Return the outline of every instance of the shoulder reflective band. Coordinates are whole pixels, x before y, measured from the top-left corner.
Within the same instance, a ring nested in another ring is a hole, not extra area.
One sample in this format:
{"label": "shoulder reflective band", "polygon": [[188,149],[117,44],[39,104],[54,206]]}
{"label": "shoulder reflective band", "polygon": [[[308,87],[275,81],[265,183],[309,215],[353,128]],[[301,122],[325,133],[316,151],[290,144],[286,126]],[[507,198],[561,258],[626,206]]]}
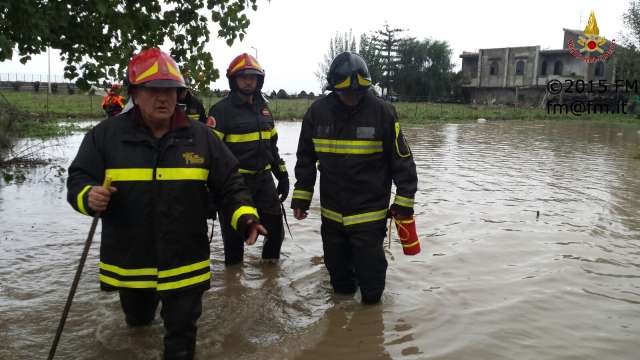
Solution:
{"label": "shoulder reflective band", "polygon": [[309,202],[312,198],[313,194],[314,193],[306,191],[302,190],[298,190],[294,189],[292,197],[294,199],[309,200]]}
{"label": "shoulder reflective band", "polygon": [[358,140],[342,140],[324,139],[312,138],[316,152],[343,154],[370,154],[383,152],[383,148],[382,141]]}
{"label": "shoulder reflective band", "polygon": [[371,212],[364,213],[345,216],[339,213],[325,208],[321,208],[321,214],[325,217],[336,222],[341,223],[346,226],[375,221],[382,220],[386,219],[387,209]]}
{"label": "shoulder reflective band", "polygon": [[78,194],[77,199],[77,208],[82,214],[89,215],[85,208],[84,203],[84,198],[83,200],[84,194],[93,186],[91,185],[86,185],[80,193]]}
{"label": "shoulder reflective band", "polygon": [[[255,170],[251,170],[239,168],[239,170],[238,168],[239,173],[244,174],[249,174],[254,175],[252,174],[256,174],[260,171]],[[262,170],[269,170],[271,169],[271,165],[269,164]]]}
{"label": "shoulder reflective band", "polygon": [[393,203],[404,207],[413,208],[414,206],[414,199],[412,198],[405,197],[398,195],[397,194]]}
{"label": "shoulder reflective band", "polygon": [[407,157],[411,156],[411,152],[403,137],[403,139],[402,139],[407,149],[407,153],[403,155],[400,151],[398,141],[399,136],[400,132],[400,126],[399,122],[395,122],[395,142],[397,153],[400,157]]}
{"label": "shoulder reflective band", "polygon": [[199,120],[199,114],[190,114],[186,116],[192,120],[196,121]]}
{"label": "shoulder reflective band", "polygon": [[251,214],[257,217],[259,217],[257,211],[254,207],[248,206],[241,206],[236,210],[233,212],[231,219],[231,225],[234,230],[237,230],[237,224],[239,219],[242,215]]}
{"label": "shoulder reflective band", "polygon": [[226,134],[224,141],[227,142],[245,142],[256,141],[260,140],[271,139],[272,135],[272,131],[263,131],[259,132],[254,132],[243,134]]}
{"label": "shoulder reflective band", "polygon": [[287,169],[285,165],[283,164],[281,165],[279,165],[279,171],[282,172],[287,172]]}
{"label": "shoulder reflective band", "polygon": [[[156,180],[164,181],[179,180],[199,180],[204,181],[208,178],[209,170],[200,168],[156,168]],[[106,176],[110,176],[114,182],[119,181],[151,181],[153,178],[153,168],[134,168],[132,169],[106,169]]]}
{"label": "shoulder reflective band", "polygon": [[219,131],[215,129],[212,129],[214,133],[220,140],[224,140],[225,135],[224,133]]}

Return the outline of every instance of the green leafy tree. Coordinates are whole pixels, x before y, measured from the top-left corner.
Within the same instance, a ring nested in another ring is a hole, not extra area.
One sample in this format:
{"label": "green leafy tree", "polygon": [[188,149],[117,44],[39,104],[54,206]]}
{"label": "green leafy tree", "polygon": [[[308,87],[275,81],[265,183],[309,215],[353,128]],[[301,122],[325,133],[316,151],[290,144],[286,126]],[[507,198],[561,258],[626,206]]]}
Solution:
{"label": "green leafy tree", "polygon": [[426,39],[421,41],[413,39],[404,39],[400,44],[398,50],[398,73],[393,90],[402,95],[432,100],[445,98],[449,97],[452,89],[454,76],[452,72],[451,51],[447,42]]}
{"label": "green leafy tree", "polygon": [[356,52],[357,44],[351,30],[349,32],[341,33],[337,32],[334,37],[330,39],[329,48],[322,61],[318,64],[318,68],[314,74],[320,84],[321,92],[325,91],[327,84],[326,79],[331,63],[336,56],[343,52],[349,51]]}
{"label": "green leafy tree", "polygon": [[616,64],[616,77],[619,79],[636,79],[640,78],[640,0],[629,1],[629,6],[627,10],[623,15],[623,20],[625,27],[625,33],[623,37],[622,46],[616,48],[614,56]]}
{"label": "green leafy tree", "polygon": [[46,51],[50,47],[61,51],[62,60],[66,62],[65,77],[69,79],[77,79],[76,84],[83,88],[98,83],[100,79],[115,79],[124,77],[126,66],[132,54],[144,48],[171,44],[171,54],[181,66],[187,69],[194,85],[199,90],[203,90],[220,75],[213,65],[212,56],[205,48],[210,39],[210,20],[219,25],[217,36],[225,39],[230,46],[237,39],[243,40],[249,21],[246,14],[250,8],[257,10],[256,0],[90,0],[0,0],[0,61],[13,58],[15,48],[22,63],[26,63],[32,56]]}
{"label": "green leafy tree", "polygon": [[383,66],[381,52],[376,45],[377,38],[373,35],[362,34],[360,37],[359,49],[359,53],[363,58],[367,64],[372,80],[373,84],[379,84],[383,78]]}
{"label": "green leafy tree", "polygon": [[400,44],[404,39],[399,37],[399,34],[407,30],[404,29],[390,27],[387,22],[382,29],[375,31],[375,37],[373,38],[373,42],[380,53],[382,58],[381,63],[383,76],[382,87],[384,95],[388,95],[388,92],[392,87],[397,74],[398,69],[399,57],[398,53]]}

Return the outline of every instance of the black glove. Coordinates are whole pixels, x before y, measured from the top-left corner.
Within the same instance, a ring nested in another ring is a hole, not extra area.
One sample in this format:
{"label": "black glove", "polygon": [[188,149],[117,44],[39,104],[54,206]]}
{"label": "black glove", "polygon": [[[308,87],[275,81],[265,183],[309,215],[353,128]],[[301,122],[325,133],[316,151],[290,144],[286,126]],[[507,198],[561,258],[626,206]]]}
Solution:
{"label": "black glove", "polygon": [[284,202],[288,196],[289,192],[289,186],[290,186],[289,182],[288,177],[284,176],[278,181],[277,189],[277,193],[280,197],[280,202]]}
{"label": "black glove", "polygon": [[388,214],[388,218],[389,216],[398,217],[409,217],[413,216],[414,213],[413,208],[409,208],[397,205],[398,204],[392,204],[389,209]]}

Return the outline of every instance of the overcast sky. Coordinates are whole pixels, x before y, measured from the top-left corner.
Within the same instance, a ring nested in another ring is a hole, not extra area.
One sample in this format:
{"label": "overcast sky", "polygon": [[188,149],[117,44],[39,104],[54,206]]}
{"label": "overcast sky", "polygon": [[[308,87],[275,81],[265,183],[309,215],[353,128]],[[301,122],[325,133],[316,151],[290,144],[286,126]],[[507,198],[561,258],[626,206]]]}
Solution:
{"label": "overcast sky", "polygon": [[[336,32],[352,31],[355,36],[381,28],[386,21],[392,26],[407,29],[405,35],[421,39],[428,38],[447,41],[454,52],[452,57],[459,68],[459,54],[463,51],[475,51],[480,48],[539,45],[543,48],[562,48],[563,28],[584,29],[591,9],[595,12],[601,36],[611,39],[620,39],[620,33],[623,29],[622,16],[628,6],[628,0],[546,0],[528,1],[506,0],[465,1],[459,0],[429,1],[394,0],[390,1],[366,0],[270,0],[259,0],[258,11],[248,13],[251,23],[244,41],[238,42],[230,49],[222,39],[213,39],[208,46],[213,55],[215,66],[220,70],[221,78],[213,84],[213,88],[227,89],[228,85],[224,73],[230,61],[238,54],[245,52],[255,55],[257,50],[258,60],[267,72],[263,91],[283,89],[290,93],[296,93],[302,90],[318,92],[319,84],[314,74],[327,51],[329,42]],[[21,65],[16,59],[0,63],[0,73],[46,74],[47,68],[46,55],[39,55],[26,65]],[[64,65],[57,59],[58,52],[52,51],[51,73],[62,75]],[[212,24],[212,32],[217,31]]]}

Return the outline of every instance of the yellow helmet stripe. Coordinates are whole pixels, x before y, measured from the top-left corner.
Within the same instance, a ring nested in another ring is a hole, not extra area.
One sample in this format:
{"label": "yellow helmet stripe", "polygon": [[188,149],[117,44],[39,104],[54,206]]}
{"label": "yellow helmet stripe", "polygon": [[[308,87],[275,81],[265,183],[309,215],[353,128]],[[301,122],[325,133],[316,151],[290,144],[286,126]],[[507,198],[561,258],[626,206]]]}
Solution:
{"label": "yellow helmet stripe", "polygon": [[229,73],[232,74],[236,72],[236,71],[244,66],[245,66],[245,61],[243,58],[237,65],[233,67]]}
{"label": "yellow helmet stripe", "polygon": [[151,67],[141,74],[136,78],[136,82],[138,82],[158,72],[158,62],[156,61]]}
{"label": "yellow helmet stripe", "polygon": [[364,78],[359,74],[357,74],[357,77],[359,85],[364,86],[369,86],[371,84],[371,80]]}
{"label": "yellow helmet stripe", "polygon": [[174,68],[169,62],[166,63],[168,71],[173,75],[177,77],[182,77],[182,76],[178,69]]}
{"label": "yellow helmet stripe", "polygon": [[341,89],[349,87],[351,84],[351,78],[349,77],[348,76],[345,80],[339,83],[334,86],[337,89]]}

